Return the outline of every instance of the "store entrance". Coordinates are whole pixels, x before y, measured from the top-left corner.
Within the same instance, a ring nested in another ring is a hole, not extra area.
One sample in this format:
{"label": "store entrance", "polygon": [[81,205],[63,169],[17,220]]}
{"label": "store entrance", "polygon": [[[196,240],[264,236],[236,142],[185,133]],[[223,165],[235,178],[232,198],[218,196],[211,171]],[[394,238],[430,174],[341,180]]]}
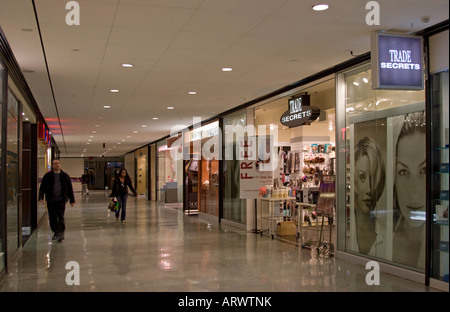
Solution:
{"label": "store entrance", "polygon": [[[269,190],[263,190],[259,207],[260,215],[260,229],[262,233],[271,233],[272,237],[292,242],[307,248],[316,248],[329,254],[333,253],[336,239],[335,224],[335,134],[335,78],[329,79],[284,98],[278,99],[255,108],[255,124],[259,127],[266,125],[266,133],[277,126],[278,142],[277,151],[279,164],[273,175],[273,184],[268,186]],[[291,127],[281,124],[280,118],[286,116],[288,110],[295,114],[291,119],[296,118],[310,107],[318,114],[317,118],[309,122]],[[306,96],[309,105],[289,105],[289,101],[299,95]]]}

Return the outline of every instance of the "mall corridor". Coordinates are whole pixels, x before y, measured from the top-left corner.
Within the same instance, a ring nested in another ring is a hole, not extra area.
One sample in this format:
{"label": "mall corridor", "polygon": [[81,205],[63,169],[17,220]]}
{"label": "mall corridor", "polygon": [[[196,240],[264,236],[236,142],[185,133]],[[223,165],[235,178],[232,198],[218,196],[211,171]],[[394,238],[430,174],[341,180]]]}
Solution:
{"label": "mall corridor", "polygon": [[[73,208],[66,206],[66,228],[65,240],[60,243],[51,240],[52,235],[45,216],[38,230],[34,232],[23,248],[22,255],[17,264],[12,266],[0,283],[0,292],[110,292],[114,291],[135,292],[332,292],[410,292],[437,291],[423,285],[381,272],[379,286],[368,286],[365,281],[368,271],[362,266],[349,263],[339,259],[316,256],[311,250],[300,248],[291,244],[246,232],[231,227],[209,222],[197,216],[185,216],[181,209],[141,198],[128,197],[127,224],[117,223],[107,209],[109,199],[103,191],[95,191],[82,200],[80,192],[76,194],[77,203]],[[74,267],[65,267],[72,260],[79,264],[79,285],[68,285],[65,277],[74,277],[70,273]]]}

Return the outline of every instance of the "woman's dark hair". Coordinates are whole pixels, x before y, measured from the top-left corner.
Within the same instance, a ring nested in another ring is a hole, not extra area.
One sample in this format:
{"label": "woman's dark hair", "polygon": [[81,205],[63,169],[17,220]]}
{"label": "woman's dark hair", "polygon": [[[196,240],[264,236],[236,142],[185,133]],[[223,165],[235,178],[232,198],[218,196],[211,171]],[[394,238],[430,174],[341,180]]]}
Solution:
{"label": "woman's dark hair", "polygon": [[131,182],[131,178],[128,173],[127,169],[123,168],[121,168],[118,172],[116,176],[116,177],[118,180],[121,175],[122,171],[125,171],[126,173],[126,174],[125,178],[126,182]]}

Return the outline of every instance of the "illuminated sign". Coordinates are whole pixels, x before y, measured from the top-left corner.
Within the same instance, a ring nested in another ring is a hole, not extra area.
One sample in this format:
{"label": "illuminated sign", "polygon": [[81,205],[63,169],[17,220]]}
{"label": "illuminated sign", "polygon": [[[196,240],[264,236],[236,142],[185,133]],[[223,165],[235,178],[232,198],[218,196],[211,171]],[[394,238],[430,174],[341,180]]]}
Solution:
{"label": "illuminated sign", "polygon": [[38,134],[38,136],[39,140],[47,145],[51,144],[50,143],[50,133],[48,129],[45,125],[44,123],[39,123]]}
{"label": "illuminated sign", "polygon": [[387,33],[373,33],[372,38],[371,50],[372,66],[372,89],[406,89],[419,90],[424,88],[423,65],[423,41],[421,37],[413,36],[386,34]]}
{"label": "illuminated sign", "polygon": [[280,119],[280,123],[291,128],[307,124],[309,124],[313,121],[318,118],[320,114],[320,108],[310,106],[310,96],[306,94],[298,97],[293,98],[289,99],[288,104],[288,111],[284,112]]}

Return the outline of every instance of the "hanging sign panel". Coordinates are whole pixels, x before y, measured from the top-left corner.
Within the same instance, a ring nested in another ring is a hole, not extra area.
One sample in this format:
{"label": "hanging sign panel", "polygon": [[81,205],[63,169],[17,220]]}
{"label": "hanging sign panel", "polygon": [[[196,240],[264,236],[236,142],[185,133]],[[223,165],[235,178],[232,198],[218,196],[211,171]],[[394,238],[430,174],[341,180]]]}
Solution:
{"label": "hanging sign panel", "polygon": [[423,41],[422,37],[382,33],[373,33],[371,40],[372,76],[372,89],[379,89],[419,90],[424,89],[423,50]]}
{"label": "hanging sign panel", "polygon": [[280,119],[280,123],[291,128],[309,124],[318,118],[320,114],[320,109],[316,107],[310,106],[310,96],[307,94],[305,94],[300,96],[289,99],[288,104],[288,110],[284,112]]}

